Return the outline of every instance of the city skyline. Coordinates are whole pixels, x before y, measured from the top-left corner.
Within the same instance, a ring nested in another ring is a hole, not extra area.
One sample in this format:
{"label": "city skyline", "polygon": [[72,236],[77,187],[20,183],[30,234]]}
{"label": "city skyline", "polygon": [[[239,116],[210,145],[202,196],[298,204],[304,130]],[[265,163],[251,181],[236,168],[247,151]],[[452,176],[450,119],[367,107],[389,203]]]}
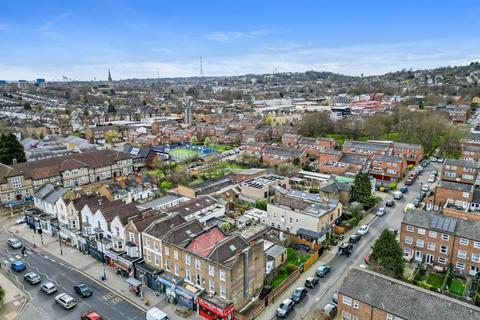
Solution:
{"label": "city skyline", "polygon": [[[130,78],[157,78],[157,74],[162,77],[200,76],[200,56],[203,57],[203,74],[207,76],[224,76],[278,72],[328,71],[349,75],[371,75],[406,69],[421,69],[452,65],[463,65],[480,59],[480,40],[475,31],[480,23],[474,17],[480,4],[465,0],[449,4],[426,1],[419,3],[410,1],[394,4],[371,1],[364,3],[349,1],[339,4],[304,1],[294,3],[266,1],[260,3],[245,1],[241,3],[152,2],[146,1],[139,4],[132,1],[115,2],[111,1],[71,3],[47,1],[42,6],[30,1],[20,3],[3,3],[0,8],[4,14],[0,18],[0,49],[3,53],[0,63],[0,79],[10,80],[44,78],[48,80],[60,79],[64,76],[77,80],[106,80],[108,67],[112,70],[114,80]],[[455,13],[460,19],[451,19],[451,11]]]}

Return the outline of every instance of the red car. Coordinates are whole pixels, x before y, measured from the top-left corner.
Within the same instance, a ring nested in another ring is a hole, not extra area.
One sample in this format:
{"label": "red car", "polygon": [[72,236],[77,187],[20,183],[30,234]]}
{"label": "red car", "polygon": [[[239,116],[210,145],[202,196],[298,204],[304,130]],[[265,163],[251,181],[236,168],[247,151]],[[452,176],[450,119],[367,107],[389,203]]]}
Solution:
{"label": "red car", "polygon": [[102,320],[102,318],[100,314],[94,311],[85,311],[81,316],[81,320]]}

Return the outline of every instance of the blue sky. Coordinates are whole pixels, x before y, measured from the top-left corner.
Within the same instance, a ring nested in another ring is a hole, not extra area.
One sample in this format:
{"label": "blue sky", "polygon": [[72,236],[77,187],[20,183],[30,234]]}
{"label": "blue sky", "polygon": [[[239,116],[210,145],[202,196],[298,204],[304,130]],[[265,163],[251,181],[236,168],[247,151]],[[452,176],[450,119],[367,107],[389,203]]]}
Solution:
{"label": "blue sky", "polygon": [[380,74],[405,68],[426,68],[449,65],[459,65],[480,59],[480,20],[478,16],[480,1],[407,0],[397,1],[340,0],[318,1],[293,0],[195,1],[125,1],[119,0],[101,1],[36,1],[0,1],[0,79],[32,79],[40,77],[59,79],[63,75],[79,80],[105,79],[109,66],[114,79],[157,77],[157,68],[161,77],[192,76],[199,75],[199,57],[203,56],[204,75],[237,75],[251,73],[271,73],[275,68],[279,72],[318,70],[354,75]]}

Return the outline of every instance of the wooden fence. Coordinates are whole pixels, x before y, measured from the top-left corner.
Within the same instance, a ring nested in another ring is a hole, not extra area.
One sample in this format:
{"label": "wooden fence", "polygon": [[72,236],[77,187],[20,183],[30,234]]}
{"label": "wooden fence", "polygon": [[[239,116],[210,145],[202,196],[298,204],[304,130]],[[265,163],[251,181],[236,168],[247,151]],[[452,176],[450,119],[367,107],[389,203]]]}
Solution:
{"label": "wooden fence", "polygon": [[243,314],[236,312],[233,318],[243,320],[251,320],[256,318],[269,304],[277,302],[276,298],[282,294],[285,290],[288,287],[295,281],[298,279],[302,271],[301,268],[298,268],[287,277],[280,285],[272,290],[263,300],[259,300],[253,307]]}
{"label": "wooden fence", "polygon": [[305,271],[313,264],[318,260],[318,251],[316,251],[304,264],[303,272],[304,271]]}

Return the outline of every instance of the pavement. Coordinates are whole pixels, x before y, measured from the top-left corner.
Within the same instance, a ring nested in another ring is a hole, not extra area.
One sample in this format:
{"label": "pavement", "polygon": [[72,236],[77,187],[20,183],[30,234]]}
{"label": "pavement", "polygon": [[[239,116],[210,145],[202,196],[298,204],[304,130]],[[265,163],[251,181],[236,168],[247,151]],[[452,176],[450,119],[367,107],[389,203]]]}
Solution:
{"label": "pavement", "polygon": [[[299,319],[312,320],[317,319],[318,312],[328,303],[333,302],[332,298],[334,294],[339,288],[349,268],[353,266],[368,267],[363,260],[369,253],[378,235],[386,228],[394,228],[399,230],[403,218],[405,205],[411,202],[420,191],[420,185],[427,182],[428,177],[434,168],[439,169],[440,164],[432,163],[424,170],[401,200],[396,200],[396,205],[392,208],[388,208],[389,212],[382,217],[378,217],[373,214],[368,214],[358,225],[366,224],[369,225],[369,231],[358,243],[354,244],[354,249],[350,257],[336,255],[338,250],[337,246],[333,247],[321,256],[318,261],[305,272],[280,296],[276,297],[277,302],[269,305],[260,315],[257,319],[268,320],[276,318],[275,312],[280,302],[287,298],[290,298],[292,293],[295,288],[304,286],[304,282],[306,277],[314,275],[315,271],[321,264],[326,263],[331,266],[331,271],[325,278],[321,278],[317,287],[313,289],[308,289],[308,294],[300,303],[296,305],[294,310],[288,315],[287,319]],[[356,227],[345,234],[345,241],[348,241],[349,236],[357,231]],[[387,199],[384,195],[382,198]]]}
{"label": "pavement", "polygon": [[[21,257],[20,251],[13,253],[11,249],[7,249],[7,255],[0,254],[2,265],[18,258],[27,263],[27,270],[32,269],[44,278],[55,280],[63,289],[58,292],[70,292],[75,284],[82,282],[90,286],[95,293],[85,304],[85,309],[81,304],[64,314],[60,308],[53,304],[53,297],[50,299],[36,288],[25,285],[26,291],[32,293],[32,300],[37,299],[43,303],[26,306],[22,319],[30,320],[32,314],[55,315],[55,319],[70,319],[74,317],[79,318],[81,313],[86,310],[97,310],[107,319],[144,319],[145,311],[155,306],[167,313],[171,319],[182,319],[174,313],[176,306],[167,302],[164,295],[156,296],[153,290],[145,287],[143,294],[150,302],[148,306],[144,304],[142,298],[129,291],[126,279],[117,274],[115,270],[99,262],[93,258],[68,245],[62,244],[62,254],[60,254],[59,241],[46,234],[43,235],[43,245],[37,235],[33,238],[33,231],[25,225],[14,225],[9,227],[8,231],[24,241],[28,246],[26,257]],[[17,278],[19,284],[22,285],[24,271]],[[192,314],[187,319],[202,319],[196,314]],[[0,239],[1,243],[5,244],[6,238],[4,234]],[[105,271],[106,281],[100,281]],[[36,248],[32,247],[35,240]]]}
{"label": "pavement", "polygon": [[11,320],[16,319],[20,311],[24,308],[27,301],[26,295],[15,285],[14,281],[6,271],[2,269],[0,272],[0,282],[1,286],[5,291],[4,304],[2,310],[0,314],[0,320]]}

